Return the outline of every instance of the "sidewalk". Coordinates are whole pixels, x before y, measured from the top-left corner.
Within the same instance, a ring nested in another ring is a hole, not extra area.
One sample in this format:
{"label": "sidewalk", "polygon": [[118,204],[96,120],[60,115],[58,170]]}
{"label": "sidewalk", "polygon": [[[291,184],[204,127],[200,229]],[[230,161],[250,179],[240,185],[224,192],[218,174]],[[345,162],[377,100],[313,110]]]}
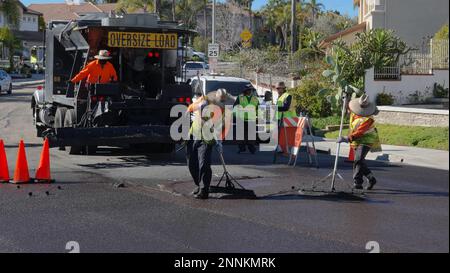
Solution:
{"label": "sidewalk", "polygon": [[12,87],[19,87],[35,85],[43,84],[44,82],[44,74],[33,74],[31,78],[25,78],[21,79],[17,78],[18,79],[13,79],[12,85],[14,86]]}
{"label": "sidewalk", "polygon": [[[383,152],[369,153],[366,159],[396,163],[400,163],[438,169],[445,170],[449,170],[449,151],[402,146],[386,145],[382,144]],[[326,151],[330,151],[331,155],[336,155],[336,144],[334,139],[327,139],[319,137],[314,138],[317,150]],[[347,157],[349,153],[349,144],[345,143],[342,143],[340,153],[340,157]]]}

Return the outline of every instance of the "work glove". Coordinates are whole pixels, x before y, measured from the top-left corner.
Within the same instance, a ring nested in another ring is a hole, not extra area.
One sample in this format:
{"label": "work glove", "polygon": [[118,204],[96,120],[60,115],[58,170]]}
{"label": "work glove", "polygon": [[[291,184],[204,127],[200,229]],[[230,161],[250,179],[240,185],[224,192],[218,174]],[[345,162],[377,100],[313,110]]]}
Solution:
{"label": "work glove", "polygon": [[217,140],[215,146],[216,144],[216,148],[219,153],[223,153],[223,146],[222,141]]}
{"label": "work glove", "polygon": [[342,136],[338,138],[336,142],[337,143],[347,143],[349,142],[349,138],[345,136]]}

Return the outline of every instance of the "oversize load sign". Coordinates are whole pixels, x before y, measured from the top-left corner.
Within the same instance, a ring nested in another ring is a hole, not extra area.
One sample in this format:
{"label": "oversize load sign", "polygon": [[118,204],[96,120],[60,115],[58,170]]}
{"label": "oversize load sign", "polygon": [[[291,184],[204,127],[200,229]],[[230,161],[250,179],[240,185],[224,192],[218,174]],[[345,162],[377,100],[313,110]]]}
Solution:
{"label": "oversize load sign", "polygon": [[149,48],[172,49],[176,49],[178,45],[178,37],[176,33],[149,33],[127,32],[108,32],[108,46],[111,47],[139,48]]}

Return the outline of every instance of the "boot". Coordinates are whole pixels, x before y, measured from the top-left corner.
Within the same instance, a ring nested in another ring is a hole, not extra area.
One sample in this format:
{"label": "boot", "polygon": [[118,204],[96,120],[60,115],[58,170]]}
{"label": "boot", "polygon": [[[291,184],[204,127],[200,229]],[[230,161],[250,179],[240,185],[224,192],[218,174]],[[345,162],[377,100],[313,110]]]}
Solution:
{"label": "boot", "polygon": [[368,180],[370,181],[368,181],[369,185],[365,188],[368,190],[372,190],[374,186],[377,182],[378,181],[374,178],[376,177],[371,176]]}
{"label": "boot", "polygon": [[195,189],[194,187],[194,189],[191,193],[191,195],[197,195],[200,191],[200,187],[198,186],[197,185]]}
{"label": "boot", "polygon": [[209,191],[203,188],[204,189],[201,189],[199,193],[194,195],[194,198],[197,199],[208,199],[209,195]]}

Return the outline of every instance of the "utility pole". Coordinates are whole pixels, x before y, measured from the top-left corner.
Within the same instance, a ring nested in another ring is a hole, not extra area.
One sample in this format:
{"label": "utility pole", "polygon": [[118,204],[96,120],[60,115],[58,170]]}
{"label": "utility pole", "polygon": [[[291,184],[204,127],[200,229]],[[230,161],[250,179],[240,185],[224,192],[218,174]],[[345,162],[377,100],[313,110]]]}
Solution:
{"label": "utility pole", "polygon": [[212,9],[212,27],[211,25],[212,29],[212,44],[216,43],[215,42],[215,10],[216,0],[213,0]]}
{"label": "utility pole", "polygon": [[295,53],[297,49],[297,35],[296,16],[296,1],[298,0],[291,0],[291,22],[290,26],[291,30],[291,53]]}

